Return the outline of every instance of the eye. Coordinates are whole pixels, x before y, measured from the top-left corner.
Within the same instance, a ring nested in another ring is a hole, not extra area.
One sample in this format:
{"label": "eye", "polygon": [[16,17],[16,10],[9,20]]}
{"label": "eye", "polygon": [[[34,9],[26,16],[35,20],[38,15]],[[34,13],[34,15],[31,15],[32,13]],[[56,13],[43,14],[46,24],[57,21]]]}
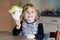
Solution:
{"label": "eye", "polygon": [[34,13],[34,11],[31,12]]}
{"label": "eye", "polygon": [[33,13],[35,13],[35,11],[30,12]]}
{"label": "eye", "polygon": [[29,11],[25,12],[28,13],[29,13]]}

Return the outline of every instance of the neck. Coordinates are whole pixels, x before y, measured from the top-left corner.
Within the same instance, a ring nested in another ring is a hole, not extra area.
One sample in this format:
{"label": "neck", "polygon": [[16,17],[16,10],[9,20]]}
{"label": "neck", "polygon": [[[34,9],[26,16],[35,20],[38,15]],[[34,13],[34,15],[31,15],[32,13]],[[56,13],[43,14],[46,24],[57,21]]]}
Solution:
{"label": "neck", "polygon": [[25,20],[29,23],[31,23],[35,21],[36,20]]}

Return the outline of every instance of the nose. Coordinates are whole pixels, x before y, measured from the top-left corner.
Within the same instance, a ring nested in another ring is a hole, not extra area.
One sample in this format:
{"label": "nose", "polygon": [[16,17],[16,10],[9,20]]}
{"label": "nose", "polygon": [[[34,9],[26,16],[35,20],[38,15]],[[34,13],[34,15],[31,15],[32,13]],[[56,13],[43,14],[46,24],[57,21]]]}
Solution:
{"label": "nose", "polygon": [[31,13],[27,13],[30,15],[31,15]]}

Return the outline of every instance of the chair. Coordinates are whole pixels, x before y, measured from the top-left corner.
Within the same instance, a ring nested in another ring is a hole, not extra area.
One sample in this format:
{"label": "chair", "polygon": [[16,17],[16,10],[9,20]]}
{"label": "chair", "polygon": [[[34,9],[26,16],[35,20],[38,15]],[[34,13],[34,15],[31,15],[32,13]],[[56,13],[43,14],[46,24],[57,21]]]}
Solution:
{"label": "chair", "polygon": [[50,32],[50,36],[51,38],[55,38],[55,40],[57,40],[58,31],[54,32]]}
{"label": "chair", "polygon": [[60,40],[60,32],[58,32],[57,36],[57,40]]}

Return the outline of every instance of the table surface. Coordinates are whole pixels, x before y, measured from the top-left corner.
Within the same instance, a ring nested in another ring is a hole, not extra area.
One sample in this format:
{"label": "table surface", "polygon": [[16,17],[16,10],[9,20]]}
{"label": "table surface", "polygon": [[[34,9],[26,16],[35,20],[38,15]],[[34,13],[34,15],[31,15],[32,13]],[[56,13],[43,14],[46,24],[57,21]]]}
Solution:
{"label": "table surface", "polygon": [[12,34],[8,33],[0,33],[0,40],[36,40],[34,39],[27,39],[23,36],[19,35],[20,36],[13,36]]}
{"label": "table surface", "polygon": [[[6,32],[0,32],[0,40],[37,40],[35,39],[26,39],[26,37],[22,36],[23,35],[13,36],[12,33]],[[46,39],[42,39],[45,40],[49,40],[49,38],[44,38]]]}

